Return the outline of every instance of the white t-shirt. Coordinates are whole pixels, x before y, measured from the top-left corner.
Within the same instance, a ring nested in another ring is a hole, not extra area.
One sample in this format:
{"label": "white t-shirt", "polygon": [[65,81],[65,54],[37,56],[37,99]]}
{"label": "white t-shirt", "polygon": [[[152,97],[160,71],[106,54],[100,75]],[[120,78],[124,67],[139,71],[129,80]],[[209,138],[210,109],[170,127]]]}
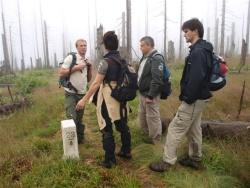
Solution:
{"label": "white t-shirt", "polygon": [[[81,71],[77,71],[71,74],[70,77],[70,81],[75,88],[76,88],[78,92],[76,93],[81,94],[86,94],[87,88],[87,83],[88,85],[87,78],[87,66]],[[72,62],[73,57],[72,55],[68,55],[64,60],[64,63],[62,64],[62,68],[67,69],[69,69]],[[87,60],[88,59],[84,58],[78,54],[76,54],[76,64],[80,64],[82,63],[86,64],[85,60]],[[75,91],[68,88],[64,88],[66,92],[75,93]]]}
{"label": "white t-shirt", "polygon": [[148,58],[146,57],[145,57],[140,64],[138,72],[138,83],[139,83],[143,70]]}

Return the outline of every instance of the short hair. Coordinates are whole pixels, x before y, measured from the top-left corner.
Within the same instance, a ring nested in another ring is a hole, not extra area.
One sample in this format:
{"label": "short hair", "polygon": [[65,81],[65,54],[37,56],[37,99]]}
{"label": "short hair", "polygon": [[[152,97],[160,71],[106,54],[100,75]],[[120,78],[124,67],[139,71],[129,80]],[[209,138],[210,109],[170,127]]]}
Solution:
{"label": "short hair", "polygon": [[154,39],[152,37],[148,36],[143,36],[145,37],[141,38],[140,42],[142,42],[142,41],[146,43],[146,44],[152,46],[150,47],[154,47],[155,43],[154,44]]}
{"label": "short hair", "polygon": [[193,19],[187,20],[187,21],[183,23],[182,28],[183,32],[186,29],[190,29],[192,31],[197,30],[198,32],[199,37],[202,38],[203,38],[204,34],[204,28],[202,22],[198,21],[200,20],[196,18],[191,18]]}
{"label": "short hair", "polygon": [[109,50],[117,50],[118,48],[119,43],[117,35],[116,36],[115,31],[109,31],[105,33],[103,37],[103,43],[106,49]]}
{"label": "short hair", "polygon": [[88,42],[84,39],[78,39],[75,43],[76,48],[77,47],[79,42],[83,42],[87,43]]}

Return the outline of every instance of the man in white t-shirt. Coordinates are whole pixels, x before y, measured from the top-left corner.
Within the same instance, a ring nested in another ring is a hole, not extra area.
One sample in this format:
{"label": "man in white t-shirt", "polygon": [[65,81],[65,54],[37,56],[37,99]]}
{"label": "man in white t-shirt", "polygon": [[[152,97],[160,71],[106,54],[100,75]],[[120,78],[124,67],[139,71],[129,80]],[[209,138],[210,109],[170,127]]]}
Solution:
{"label": "man in white t-shirt", "polygon": [[[77,40],[75,46],[76,44],[77,53],[72,53],[70,54],[65,58],[60,70],[59,71],[59,75],[62,76],[68,76],[70,73],[70,78],[69,80],[74,89],[64,87],[65,93],[65,106],[66,114],[67,118],[72,119],[73,119],[76,125],[78,142],[80,144],[83,142],[84,138],[84,131],[85,127],[83,123],[82,122],[83,115],[84,113],[84,109],[77,111],[76,112],[75,107],[78,102],[85,94],[87,90],[87,86],[89,81],[90,81],[92,76],[91,71],[92,71],[92,67],[85,55],[86,55],[87,48],[87,44],[86,40],[82,39],[78,39],[80,40]],[[70,67],[75,57],[76,65],[73,66],[71,70],[70,71]]]}

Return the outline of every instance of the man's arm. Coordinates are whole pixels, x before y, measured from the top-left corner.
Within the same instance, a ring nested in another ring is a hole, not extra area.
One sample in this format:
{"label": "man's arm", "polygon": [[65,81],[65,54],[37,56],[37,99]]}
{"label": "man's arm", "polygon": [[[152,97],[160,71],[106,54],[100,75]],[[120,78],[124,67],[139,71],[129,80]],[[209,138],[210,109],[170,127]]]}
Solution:
{"label": "man's arm", "polygon": [[205,65],[206,61],[206,57],[203,51],[199,49],[196,49],[192,54],[190,57],[191,66],[190,69],[189,78],[185,91],[184,90],[185,95],[183,100],[187,103],[190,104],[194,103],[196,99],[197,93],[198,93],[206,75],[206,70]]}
{"label": "man's arm", "polygon": [[[70,66],[72,62],[72,55],[67,56],[64,60],[64,64],[63,62],[61,69],[60,67],[58,74],[59,72],[59,76],[65,76],[69,75],[70,71]],[[82,64],[78,64],[72,67],[74,68],[71,69],[71,73],[83,70],[86,66],[85,64],[81,63]]]}
{"label": "man's arm", "polygon": [[[74,68],[71,69],[71,73],[72,73],[83,70],[86,66],[85,64],[78,64],[72,67]],[[59,75],[61,76],[65,76],[69,75],[70,71],[69,68],[60,68],[59,71]]]}
{"label": "man's arm", "polygon": [[152,80],[150,84],[150,89],[147,97],[151,99],[155,98],[159,94],[160,88],[163,83],[162,81],[163,79],[163,65],[164,61],[162,57],[156,56],[158,57],[154,57],[151,63],[151,68]]}

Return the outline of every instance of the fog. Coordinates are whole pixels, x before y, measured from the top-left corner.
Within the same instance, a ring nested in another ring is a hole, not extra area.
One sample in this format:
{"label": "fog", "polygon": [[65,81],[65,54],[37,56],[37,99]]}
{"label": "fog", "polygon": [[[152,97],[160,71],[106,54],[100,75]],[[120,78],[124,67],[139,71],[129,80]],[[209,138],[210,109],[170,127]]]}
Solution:
{"label": "fog", "polygon": [[[121,18],[122,12],[126,10],[126,0],[19,0],[20,5],[21,21],[23,37],[25,61],[28,67],[30,57],[34,58],[43,54],[41,24],[41,20],[46,20],[48,29],[48,40],[50,59],[52,59],[55,52],[60,60],[63,58],[62,37],[64,32],[66,42],[68,47],[68,51],[74,50],[74,43],[76,39],[83,38],[87,40],[89,48],[87,56],[93,56],[95,47],[95,30],[101,23],[105,31],[114,30],[119,34],[121,31]],[[140,57],[139,44],[138,40],[146,34],[146,24],[148,27],[148,35],[152,36],[155,40],[156,48],[162,51],[163,47],[164,0],[132,0],[132,36],[133,58],[137,58],[136,54]],[[204,38],[206,39],[206,28],[211,27],[211,36],[210,40],[213,44],[215,21],[216,17],[221,18],[222,10],[222,0],[183,0],[183,21],[195,17],[199,18],[204,24],[205,32]],[[248,0],[227,0],[226,11],[226,19],[225,44],[227,36],[231,35],[231,26],[234,21],[236,25],[236,36],[235,41],[236,45],[236,49],[239,53],[242,39],[246,34],[246,25]],[[13,54],[16,58],[19,66],[21,57],[20,43],[18,21],[17,0],[0,0],[2,1],[0,10],[4,12],[5,23],[8,43],[10,39],[9,30],[11,26],[13,50]],[[167,41],[172,40],[175,44],[176,53],[178,53],[180,22],[180,0],[167,0]],[[3,53],[3,47],[1,42],[0,49],[0,61],[4,60]],[[1,23],[0,32],[3,33],[2,16]],[[146,10],[148,6],[148,20],[146,20]],[[38,40],[36,42],[36,32]],[[38,50],[36,47],[38,42]]]}

